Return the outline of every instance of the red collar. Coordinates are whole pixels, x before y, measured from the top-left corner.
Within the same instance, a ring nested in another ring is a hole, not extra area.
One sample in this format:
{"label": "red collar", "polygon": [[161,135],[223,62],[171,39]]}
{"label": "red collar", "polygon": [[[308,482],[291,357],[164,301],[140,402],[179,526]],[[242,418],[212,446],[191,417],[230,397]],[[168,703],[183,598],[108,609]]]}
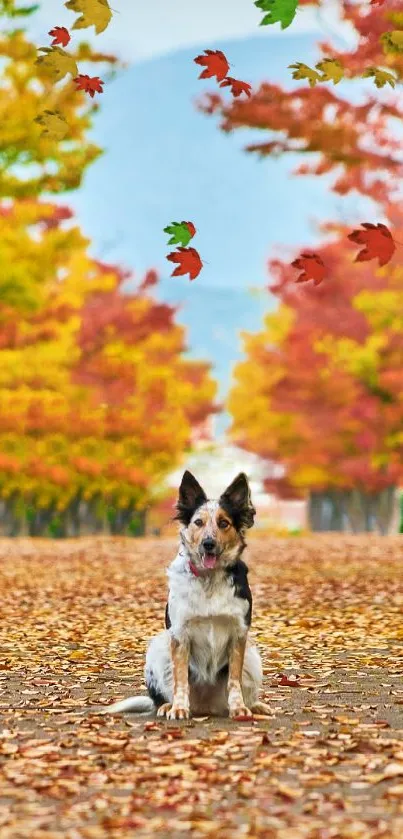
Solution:
{"label": "red collar", "polygon": [[194,576],[198,577],[202,576],[199,571],[190,559],[189,564],[189,568],[191,572],[192,572]]}

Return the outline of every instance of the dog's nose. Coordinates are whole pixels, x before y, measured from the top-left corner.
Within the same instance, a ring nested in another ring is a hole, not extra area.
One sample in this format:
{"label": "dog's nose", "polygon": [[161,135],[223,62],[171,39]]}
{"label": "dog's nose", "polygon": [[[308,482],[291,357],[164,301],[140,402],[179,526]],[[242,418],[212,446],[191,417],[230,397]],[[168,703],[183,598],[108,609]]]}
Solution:
{"label": "dog's nose", "polygon": [[209,538],[204,539],[202,544],[204,549],[207,553],[210,553],[214,551],[216,547],[216,542],[213,538],[209,537]]}

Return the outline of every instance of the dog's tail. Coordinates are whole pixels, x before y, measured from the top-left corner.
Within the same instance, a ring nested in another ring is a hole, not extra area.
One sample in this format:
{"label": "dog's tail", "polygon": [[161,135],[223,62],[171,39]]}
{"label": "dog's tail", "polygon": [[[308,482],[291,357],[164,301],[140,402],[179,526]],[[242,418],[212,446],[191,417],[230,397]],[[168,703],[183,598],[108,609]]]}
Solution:
{"label": "dog's tail", "polygon": [[127,711],[138,713],[152,713],[155,709],[155,705],[151,698],[147,696],[133,696],[117,702],[103,709],[103,713],[116,713],[129,712]]}

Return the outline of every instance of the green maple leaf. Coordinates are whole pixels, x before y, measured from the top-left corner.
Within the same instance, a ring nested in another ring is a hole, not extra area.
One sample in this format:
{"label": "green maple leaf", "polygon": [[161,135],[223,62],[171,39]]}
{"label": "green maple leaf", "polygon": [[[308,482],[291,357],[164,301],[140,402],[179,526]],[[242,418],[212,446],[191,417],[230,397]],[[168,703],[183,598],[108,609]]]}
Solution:
{"label": "green maple leaf", "polygon": [[298,4],[298,0],[255,0],[255,5],[263,11],[267,12],[259,25],[269,25],[280,21],[282,30],[286,28],[293,22]]}
{"label": "green maple leaf", "polygon": [[173,222],[164,229],[164,232],[170,235],[171,237],[168,242],[169,245],[174,244],[181,244],[182,247],[187,247],[191,239],[194,235],[195,229],[191,222],[181,221],[183,222]]}

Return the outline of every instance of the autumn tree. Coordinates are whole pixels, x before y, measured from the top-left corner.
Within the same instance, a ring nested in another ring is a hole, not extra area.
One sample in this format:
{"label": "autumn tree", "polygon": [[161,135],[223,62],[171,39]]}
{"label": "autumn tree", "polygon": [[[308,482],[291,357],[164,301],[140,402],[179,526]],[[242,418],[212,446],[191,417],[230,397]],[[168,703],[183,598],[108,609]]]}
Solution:
{"label": "autumn tree", "polygon": [[235,367],[235,382],[229,398],[229,408],[233,416],[231,434],[237,444],[283,464],[286,473],[282,479],[266,483],[267,487],[289,496],[309,494],[311,523],[314,529],[343,529],[347,524],[354,530],[379,528],[386,532],[393,510],[394,490],[403,474],[403,270],[399,258],[380,269],[372,263],[354,264],[352,250],[343,229],[338,229],[339,238],[317,250],[327,267],[327,279],[318,286],[306,283],[303,288],[295,283],[295,268],[280,260],[271,260],[270,268],[276,282],[269,288],[281,301],[278,311],[266,317],[263,330],[254,335],[244,335],[245,360]]}
{"label": "autumn tree", "polygon": [[[18,532],[25,527],[33,536],[53,526],[62,534],[106,530],[122,533],[143,518],[146,507],[163,497],[163,478],[178,465],[190,443],[192,427],[213,412],[216,386],[209,373],[209,365],[184,358],[185,342],[184,329],[174,322],[175,308],[157,302],[150,294],[147,279],[131,295],[121,290],[127,273],[87,257],[86,242],[75,233],[73,250],[65,255],[62,281],[56,277],[48,286],[41,307],[18,317],[10,306],[0,329],[0,492],[3,499],[3,516],[9,533]],[[41,252],[53,254],[63,242],[62,222],[55,217],[55,207],[41,207],[42,217],[35,228],[32,217],[38,210],[38,203],[33,201],[31,221],[37,240],[44,239]],[[25,201],[23,227],[31,203]],[[68,211],[58,209],[57,214],[63,217]],[[16,218],[10,225],[17,230]]]}
{"label": "autumn tree", "polygon": [[[280,297],[280,311],[268,317],[261,333],[244,337],[246,361],[236,367],[236,381],[228,402],[234,418],[232,433],[238,443],[266,457],[282,461],[286,476],[275,487],[284,494],[310,493],[311,524],[316,528],[340,529],[348,519],[352,528],[371,529],[375,518],[384,531],[390,519],[395,483],[401,478],[402,451],[401,410],[402,325],[397,313],[402,302],[402,281],[398,258],[381,271],[353,264],[354,255],[344,241],[347,232],[323,225],[323,233],[338,233],[338,240],[317,250],[327,267],[326,278],[320,286],[295,286],[297,271],[284,261],[272,261],[269,268],[278,281],[269,287]],[[398,241],[401,224],[400,183],[403,165],[399,135],[403,107],[395,94],[379,96],[378,88],[395,85],[403,76],[403,20],[400,0],[381,4],[344,0],[339,4],[341,16],[356,29],[356,44],[350,51],[340,52],[330,43],[320,43],[316,70],[296,62],[290,69],[290,83],[286,88],[264,81],[249,97],[227,99],[215,93],[207,95],[199,106],[205,113],[218,115],[221,129],[226,132],[247,128],[258,129],[266,136],[245,148],[247,152],[264,157],[298,153],[303,159],[294,174],[332,175],[331,188],[342,196],[354,190],[378,203],[381,219],[389,221]],[[374,89],[353,102],[338,92],[337,81],[344,76],[347,80],[360,77],[370,79]],[[300,5],[325,5],[319,0],[300,0]]]}
{"label": "autumn tree", "polygon": [[[263,82],[250,98],[240,98],[228,100],[216,93],[208,94],[200,104],[201,111],[219,116],[221,129],[226,132],[248,128],[266,131],[267,137],[246,147],[246,151],[264,158],[270,156],[278,157],[290,152],[305,157],[296,170],[297,174],[333,175],[332,189],[342,196],[353,190],[378,202],[386,214],[392,200],[398,198],[403,170],[399,132],[403,111],[402,103],[395,94],[380,97],[375,86],[373,93],[363,94],[360,102],[352,102],[340,95],[330,78],[311,87],[306,80],[301,84],[294,81],[290,69],[290,83],[287,89],[269,82]],[[355,28],[358,44],[349,51],[341,52],[328,42],[319,44],[321,59],[331,58],[341,62],[346,79],[362,77],[365,72],[374,67],[388,71],[396,81],[403,79],[403,16],[400,0],[391,0],[381,5],[358,1],[342,0],[339,4],[341,17]],[[323,0],[300,0],[300,6],[324,6]]]}
{"label": "autumn tree", "polygon": [[[3,61],[0,79],[0,216],[0,485],[2,529],[11,536],[18,533],[63,535],[102,530],[121,532],[139,530],[146,506],[163,496],[163,478],[179,461],[190,442],[192,426],[214,410],[215,385],[206,364],[185,360],[184,330],[174,322],[175,310],[156,302],[149,292],[159,279],[150,271],[132,294],[124,294],[121,283],[129,276],[119,269],[88,257],[88,244],[67,207],[50,203],[51,194],[59,196],[79,186],[86,168],[101,152],[85,136],[96,106],[71,83],[76,61],[114,65],[116,58],[91,51],[84,43],[69,50],[68,71],[56,84],[46,62],[37,63],[38,51],[18,25],[35,9],[11,0],[0,0],[0,10],[5,17],[0,49]],[[68,129],[65,135],[52,122],[49,134],[47,115],[60,114]]]}

